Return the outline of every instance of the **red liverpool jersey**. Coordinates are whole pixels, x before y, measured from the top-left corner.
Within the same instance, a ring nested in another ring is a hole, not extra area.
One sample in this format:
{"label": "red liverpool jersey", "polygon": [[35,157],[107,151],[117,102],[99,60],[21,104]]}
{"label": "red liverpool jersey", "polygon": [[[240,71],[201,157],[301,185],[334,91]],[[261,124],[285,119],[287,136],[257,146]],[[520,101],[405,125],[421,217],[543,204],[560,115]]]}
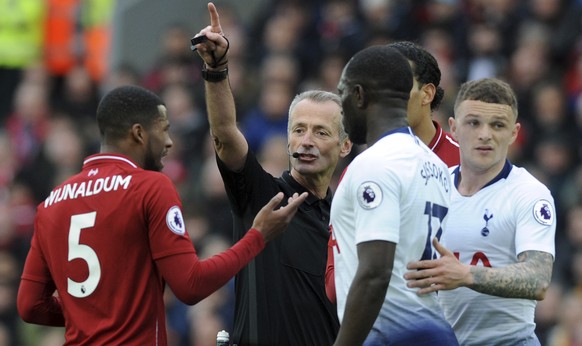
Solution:
{"label": "red liverpool jersey", "polygon": [[165,284],[155,265],[154,260],[171,255],[195,252],[185,228],[181,210],[182,206],[177,192],[170,179],[161,173],[142,169],[125,156],[115,154],[98,154],[86,158],[82,171],[54,189],[46,200],[38,206],[33,240],[22,279],[56,286],[66,322],[66,344],[83,344],[166,345],[165,312],[162,297]]}
{"label": "red liverpool jersey", "polygon": [[453,139],[452,135],[444,131],[439,123],[435,121],[433,122],[436,128],[436,133],[431,141],[428,146],[448,167],[459,165],[460,161],[459,146],[457,142]]}

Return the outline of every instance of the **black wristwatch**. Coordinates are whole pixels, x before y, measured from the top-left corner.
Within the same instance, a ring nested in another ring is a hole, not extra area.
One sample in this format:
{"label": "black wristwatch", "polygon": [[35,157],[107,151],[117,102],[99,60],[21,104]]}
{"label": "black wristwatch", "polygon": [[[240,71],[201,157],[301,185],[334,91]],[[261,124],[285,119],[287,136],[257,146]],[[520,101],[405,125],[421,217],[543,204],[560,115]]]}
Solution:
{"label": "black wristwatch", "polygon": [[211,71],[207,70],[206,64],[204,64],[202,70],[202,78],[207,81],[210,82],[219,82],[227,78],[228,76],[228,68],[223,69],[225,70],[215,71]]}

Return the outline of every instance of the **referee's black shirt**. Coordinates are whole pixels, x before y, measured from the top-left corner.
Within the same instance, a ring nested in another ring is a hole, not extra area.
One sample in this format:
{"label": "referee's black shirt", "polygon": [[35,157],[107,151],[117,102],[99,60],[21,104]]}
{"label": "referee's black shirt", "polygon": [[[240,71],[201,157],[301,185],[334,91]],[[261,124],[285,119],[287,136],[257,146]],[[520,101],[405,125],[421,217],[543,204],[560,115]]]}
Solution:
{"label": "referee's black shirt", "polygon": [[[335,339],[339,326],[335,305],[330,303],[325,294],[325,273],[327,253],[329,215],[332,196],[329,188],[325,199],[319,199],[311,194],[301,206],[284,233],[269,243],[263,251],[236,276],[235,285],[236,296],[234,329],[231,340],[234,345],[242,346],[253,345],[331,345]],[[234,241],[238,241],[251,226],[256,213],[277,193],[281,191],[288,197],[296,192],[300,194],[307,190],[292,178],[288,170],[279,178],[275,178],[262,168],[250,150],[244,168],[238,172],[229,171],[217,157],[218,165],[225,184],[234,218]],[[287,203],[287,197],[283,203]]]}

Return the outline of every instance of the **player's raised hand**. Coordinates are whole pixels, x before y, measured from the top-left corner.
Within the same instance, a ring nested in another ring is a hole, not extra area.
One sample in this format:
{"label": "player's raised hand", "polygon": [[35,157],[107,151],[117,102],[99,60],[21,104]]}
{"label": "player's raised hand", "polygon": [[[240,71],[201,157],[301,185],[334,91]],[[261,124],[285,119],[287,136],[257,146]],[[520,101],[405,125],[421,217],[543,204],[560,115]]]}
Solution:
{"label": "player's raised hand", "polygon": [[265,242],[270,241],[278,235],[283,232],[297,211],[299,206],[304,202],[308,195],[307,191],[299,195],[296,193],[291,197],[289,197],[287,205],[275,210],[276,207],[280,204],[284,197],[283,193],[279,192],[259,211],[254,220],[252,227],[260,231],[264,238]]}
{"label": "player's raised hand", "polygon": [[435,236],[433,240],[433,246],[440,253],[440,258],[433,260],[426,260],[411,262],[407,264],[407,269],[414,270],[404,274],[404,278],[408,280],[407,286],[411,288],[420,288],[417,294],[425,294],[442,290],[451,290],[463,286],[469,285],[472,281],[472,276],[469,266],[460,262],[451,251],[442,246]]}
{"label": "player's raised hand", "polygon": [[229,43],[224,34],[221,27],[218,12],[215,6],[212,2],[207,3],[210,16],[210,25],[204,28],[192,38],[192,50],[197,51],[199,55],[204,61],[209,69],[224,69],[228,61],[227,53],[229,47]]}

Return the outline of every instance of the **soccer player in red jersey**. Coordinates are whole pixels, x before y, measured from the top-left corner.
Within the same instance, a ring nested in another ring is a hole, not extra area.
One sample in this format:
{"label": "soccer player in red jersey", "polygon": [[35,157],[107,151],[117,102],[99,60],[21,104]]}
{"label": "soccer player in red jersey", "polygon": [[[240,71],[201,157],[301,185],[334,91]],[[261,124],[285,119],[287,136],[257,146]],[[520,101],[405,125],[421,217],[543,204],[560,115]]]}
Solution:
{"label": "soccer player in red jersey", "polygon": [[[438,122],[432,119],[432,111],[437,109],[443,99],[444,91],[440,86],[441,72],[435,58],[421,46],[409,41],[399,41],[387,45],[396,49],[407,58],[411,66],[413,74],[413,85],[408,103],[407,114],[408,122],[414,133],[449,167],[455,166],[460,163],[459,145],[450,134],[444,131]],[[326,272],[326,294],[331,301],[335,303],[335,287],[334,276],[333,247],[336,241],[330,236],[328,247],[328,256]]]}
{"label": "soccer player in red jersey", "polygon": [[65,326],[66,345],[167,345],[163,293],[166,282],[178,298],[187,304],[195,304],[222,286],[263,249],[266,242],[282,232],[308,194],[289,198],[287,206],[274,210],[283,200],[283,193],[276,195],[257,215],[249,232],[229,250],[204,260],[199,260],[185,227],[180,197],[170,179],[160,172],[163,167],[162,159],[172,146],[166,109],[161,99],[151,91],[135,86],[125,86],[113,90],[103,98],[96,112],[102,141],[100,153],[86,158],[81,172],[55,188],[37,210],[31,247],[25,264],[17,299],[18,311],[25,322],[53,326]]}
{"label": "soccer player in red jersey", "polygon": [[438,122],[432,119],[432,112],[439,107],[444,95],[444,90],[439,86],[441,77],[441,73],[436,59],[427,51],[422,47],[412,42],[406,41],[400,41],[389,44],[388,46],[395,48],[409,60],[413,73],[413,83],[408,104],[407,115],[409,125],[415,134],[446,164],[450,167],[458,165],[460,161],[459,146],[457,142],[453,139],[452,135],[444,131]]}

